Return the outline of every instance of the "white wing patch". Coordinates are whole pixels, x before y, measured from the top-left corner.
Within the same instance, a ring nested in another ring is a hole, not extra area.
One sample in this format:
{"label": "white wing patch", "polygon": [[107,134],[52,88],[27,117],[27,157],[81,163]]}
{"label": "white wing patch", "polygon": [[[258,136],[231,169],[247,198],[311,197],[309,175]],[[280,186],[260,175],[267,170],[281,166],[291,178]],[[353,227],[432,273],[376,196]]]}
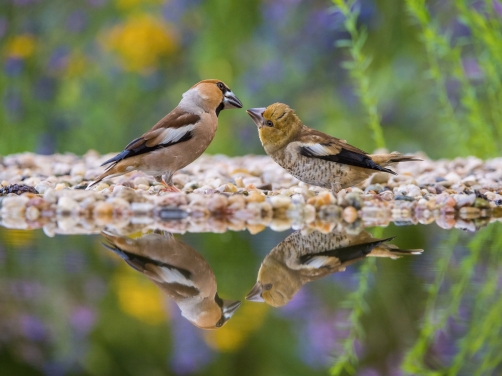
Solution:
{"label": "white wing patch", "polygon": [[317,256],[313,257],[304,264],[314,268],[320,268],[330,263],[330,257],[324,256]]}
{"label": "white wing patch", "polygon": [[310,151],[313,155],[320,156],[327,156],[332,154],[334,152],[333,151],[323,145],[319,144],[312,144],[314,145],[305,146],[307,145],[303,146]]}
{"label": "white wing patch", "polygon": [[174,143],[178,141],[184,137],[187,133],[191,131],[195,128],[195,124],[191,124],[178,128],[167,128],[163,133],[164,137],[160,143],[159,141],[159,145],[166,144]]}
{"label": "white wing patch", "polygon": [[166,267],[159,267],[159,274],[158,272],[159,277],[161,277],[164,282],[182,284],[180,285],[195,287],[195,286],[192,281],[188,279],[184,276],[177,270]]}

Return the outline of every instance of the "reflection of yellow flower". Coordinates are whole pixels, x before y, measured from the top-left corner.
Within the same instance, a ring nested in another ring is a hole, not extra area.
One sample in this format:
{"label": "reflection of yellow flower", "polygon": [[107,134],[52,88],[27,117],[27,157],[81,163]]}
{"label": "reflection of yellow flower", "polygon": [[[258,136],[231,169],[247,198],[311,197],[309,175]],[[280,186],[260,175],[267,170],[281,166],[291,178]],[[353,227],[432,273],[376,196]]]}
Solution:
{"label": "reflection of yellow flower", "polygon": [[161,4],[165,1],[163,0],[115,0],[115,2],[117,6],[117,8],[126,10],[138,7],[138,6],[145,5],[153,4],[154,5]]}
{"label": "reflection of yellow flower", "polygon": [[18,58],[26,58],[32,55],[34,51],[35,47],[35,40],[33,36],[29,34],[24,34],[15,36],[8,40],[4,48],[4,52],[7,57]]}
{"label": "reflection of yellow flower", "polygon": [[118,25],[107,32],[102,42],[105,48],[118,54],[125,69],[132,71],[141,72],[154,68],[159,64],[160,59],[173,53],[177,46],[177,39],[173,30],[165,21],[148,15],[139,15],[127,19],[125,23]]}
{"label": "reflection of yellow flower", "polygon": [[82,53],[78,52],[76,52],[69,56],[68,63],[66,68],[66,72],[65,72],[68,77],[73,77],[80,76],[86,69],[88,65],[88,62],[86,58]]}
{"label": "reflection of yellow flower", "polygon": [[115,278],[115,284],[121,309],[128,314],[147,324],[156,325],[162,323],[167,318],[167,313],[163,308],[162,303],[164,300],[163,295],[157,286],[156,286],[146,277],[128,268],[124,267],[119,270]]}
{"label": "reflection of yellow flower", "polygon": [[243,345],[251,332],[257,329],[262,323],[269,306],[265,304],[248,303],[244,303],[226,325],[220,329],[208,332],[205,333],[205,340],[211,348],[224,352],[228,352],[235,351]]}
{"label": "reflection of yellow flower", "polygon": [[35,239],[35,233],[32,231],[21,230],[0,228],[0,238],[6,247],[11,246],[18,248],[27,247],[33,243]]}

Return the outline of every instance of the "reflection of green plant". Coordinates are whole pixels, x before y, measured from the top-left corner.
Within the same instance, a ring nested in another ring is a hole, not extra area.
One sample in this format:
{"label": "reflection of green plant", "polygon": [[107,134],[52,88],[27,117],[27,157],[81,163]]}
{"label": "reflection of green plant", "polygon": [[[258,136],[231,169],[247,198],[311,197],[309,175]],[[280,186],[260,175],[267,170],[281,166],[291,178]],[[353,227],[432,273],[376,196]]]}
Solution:
{"label": "reflection of green plant", "polygon": [[368,306],[365,300],[365,296],[369,289],[370,280],[371,275],[376,271],[376,265],[375,258],[369,258],[364,260],[358,274],[358,278],[359,284],[357,290],[351,293],[344,301],[341,306],[347,309],[351,310],[348,320],[349,329],[349,333],[342,343],[343,352],[335,361],[330,370],[331,375],[339,375],[344,371],[350,374],[355,374],[358,358],[355,351],[355,346],[356,342],[362,340],[365,334],[361,321],[362,316],[368,311]]}
{"label": "reflection of green plant", "polygon": [[373,137],[377,148],[385,148],[385,142],[380,124],[380,118],[377,107],[378,100],[370,85],[370,78],[367,72],[367,68],[371,62],[372,58],[363,52],[363,47],[366,41],[368,34],[365,28],[357,28],[357,22],[359,15],[359,11],[356,5],[356,0],[345,1],[343,0],[332,0],[336,7],[342,14],[345,18],[344,25],[351,38],[337,41],[337,45],[341,47],[348,47],[353,61],[343,63],[344,67],[348,69],[357,86],[357,92],[369,116],[369,126],[373,133]]}
{"label": "reflection of green plant", "polygon": [[[498,276],[499,256],[494,254],[499,252],[499,248],[502,244],[502,237],[498,236],[497,240],[492,243],[493,238],[497,235],[497,225],[479,232],[468,244],[469,253],[460,263],[458,267],[452,270],[451,261],[455,246],[459,240],[459,232],[453,232],[440,247],[449,252],[438,257],[436,264],[436,278],[429,288],[423,324],[417,340],[412,348],[408,351],[402,364],[403,370],[409,374],[431,375],[456,374],[458,370],[468,368],[467,361],[486,346],[488,349],[492,345],[496,348],[500,348],[500,336],[501,324],[499,318],[501,299],[495,299]],[[492,262],[488,263],[488,276],[484,282],[477,297],[474,312],[470,325],[470,329],[466,336],[458,341],[459,350],[447,372],[431,369],[426,362],[428,352],[436,335],[439,331],[444,330],[449,319],[457,317],[460,305],[470,286],[476,284],[472,280],[475,273],[475,267],[479,263],[483,253],[490,245],[492,249]],[[484,360],[490,365],[498,359],[498,352],[493,354],[489,360]],[[454,278],[451,285],[446,283],[446,278]],[[440,292],[446,287],[446,292]],[[491,308],[486,310],[491,303]],[[479,368],[480,374],[484,374]]]}

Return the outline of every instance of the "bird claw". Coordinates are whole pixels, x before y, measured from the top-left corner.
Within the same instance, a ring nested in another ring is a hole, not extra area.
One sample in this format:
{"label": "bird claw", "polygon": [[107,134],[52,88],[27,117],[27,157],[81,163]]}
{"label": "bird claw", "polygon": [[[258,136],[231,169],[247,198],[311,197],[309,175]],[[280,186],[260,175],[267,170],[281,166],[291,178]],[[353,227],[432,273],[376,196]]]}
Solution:
{"label": "bird claw", "polygon": [[158,191],[161,192],[171,192],[177,193],[182,191],[178,189],[178,188],[173,185],[165,185]]}

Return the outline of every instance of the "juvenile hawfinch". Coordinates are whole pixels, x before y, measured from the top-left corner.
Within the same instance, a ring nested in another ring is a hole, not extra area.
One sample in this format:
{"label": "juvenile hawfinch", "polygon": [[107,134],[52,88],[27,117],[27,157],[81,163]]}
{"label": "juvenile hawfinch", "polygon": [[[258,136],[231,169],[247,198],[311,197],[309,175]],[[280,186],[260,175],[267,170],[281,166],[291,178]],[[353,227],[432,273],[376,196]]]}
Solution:
{"label": "juvenile hawfinch", "polygon": [[179,307],[183,316],[196,326],[203,329],[215,329],[224,325],[232,316],[242,303],[236,300],[223,300],[218,296],[215,276],[210,266],[202,256],[187,244],[175,238],[169,233],[160,234],[156,233],[149,234],[137,239],[115,235],[109,232],[103,231],[102,235],[108,240],[109,244],[102,244],[114,252],[133,268],[144,274],[164,291]]}
{"label": "juvenile hawfinch", "polygon": [[218,116],[221,110],[235,108],[242,108],[242,104],[226,84],[218,80],[210,79],[201,81],[184,93],[178,106],[163,118],[146,133],[130,142],[122,152],[102,164],[102,166],[109,165],[106,169],[88,188],[93,186],[106,177],[115,177],[134,170],[138,170],[154,176],[157,181],[163,183],[168,191],[178,191],[172,184],[172,177],[175,172],[185,167],[199,157],[206,149],[214,138],[218,123]]}
{"label": "juvenile hawfinch", "polygon": [[419,159],[397,153],[370,155],[340,139],[328,135],[305,126],[290,107],[281,103],[276,103],[264,108],[255,108],[246,110],[258,127],[260,140],[266,152],[277,163],[298,179],[309,184],[329,188],[335,193],[345,188],[359,184],[376,172],[385,172],[396,175],[395,171],[384,168],[398,162],[411,161],[419,161]]}
{"label": "juvenile hawfinch", "polygon": [[326,234],[317,232],[304,235],[299,231],[292,234],[279,244],[266,256],[261,265],[258,274],[257,282],[245,299],[257,302],[264,302],[275,307],[279,307],[288,303],[304,284],[336,272],[344,271],[347,266],[368,256],[379,257],[398,258],[403,255],[420,254],[424,250],[402,250],[387,242],[394,238],[377,239],[367,232],[362,232],[357,235],[350,235],[343,232],[334,232]]}

